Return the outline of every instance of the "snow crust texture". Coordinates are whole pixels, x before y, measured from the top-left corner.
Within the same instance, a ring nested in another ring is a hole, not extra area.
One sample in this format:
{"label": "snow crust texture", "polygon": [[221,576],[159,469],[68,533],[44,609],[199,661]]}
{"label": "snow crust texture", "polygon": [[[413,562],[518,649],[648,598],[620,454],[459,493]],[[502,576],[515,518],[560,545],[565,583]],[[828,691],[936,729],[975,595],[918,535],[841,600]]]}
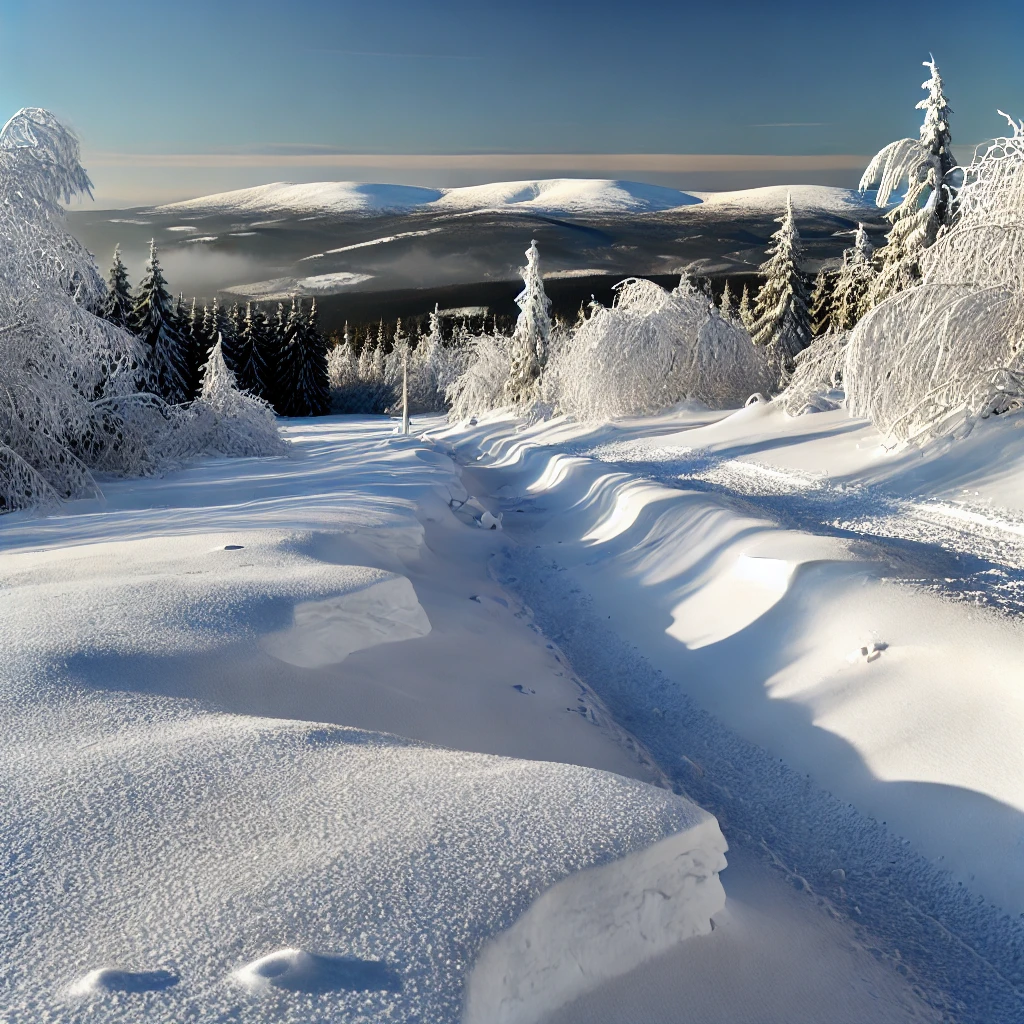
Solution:
{"label": "snow crust texture", "polygon": [[[224,461],[165,480],[112,485],[106,511],[84,503],[53,519],[5,516],[0,574],[0,715],[6,727],[0,749],[0,887],[4,894],[0,1013],[6,1024],[214,1020],[321,1022],[459,1021],[469,972],[484,945],[525,917],[541,930],[546,906],[557,912],[562,897],[536,902],[571,878],[575,942],[600,968],[601,935],[612,917],[626,929],[663,930],[661,941],[710,929],[710,916],[723,905],[724,840],[712,816],[668,790],[592,768],[442,749],[370,729],[225,712],[218,707],[230,664],[253,666],[250,706],[258,706],[261,685],[311,685],[304,675],[335,665],[331,686],[346,686],[348,659],[432,639],[432,624],[403,566],[424,557],[424,528],[414,510],[447,517],[444,528],[485,542],[489,534],[454,520],[441,497],[458,488],[451,462],[408,439],[389,447],[378,432],[346,465],[344,494],[329,458],[328,428],[320,423],[305,436],[309,464]],[[665,894],[655,909],[616,882],[615,861],[637,855]],[[527,988],[534,968],[511,957],[507,984]],[[172,493],[180,507],[158,507]]]}

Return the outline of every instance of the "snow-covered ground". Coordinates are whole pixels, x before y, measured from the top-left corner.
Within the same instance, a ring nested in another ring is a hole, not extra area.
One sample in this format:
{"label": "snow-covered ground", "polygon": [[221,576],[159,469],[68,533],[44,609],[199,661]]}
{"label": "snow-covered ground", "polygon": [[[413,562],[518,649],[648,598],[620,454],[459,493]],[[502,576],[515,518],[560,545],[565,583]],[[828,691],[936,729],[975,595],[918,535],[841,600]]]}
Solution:
{"label": "snow-covered ground", "polygon": [[104,481],[105,499],[0,518],[0,705],[6,730],[0,748],[0,877],[5,903],[0,1019],[13,1022],[138,1020],[575,1022],[1020,1020],[1021,1004],[1022,693],[1021,628],[1012,600],[976,600],[990,567],[1014,579],[1024,501],[1024,435],[1003,423],[931,458],[884,455],[868,428],[830,413],[794,420],[757,407],[729,417],[695,411],[589,429],[558,421],[524,430],[501,419],[458,430],[423,420],[424,439],[400,437],[387,419],[341,417],[289,423],[293,458],[205,461],[157,480]]}
{"label": "snow-covered ground", "polygon": [[[761,404],[731,415],[696,411],[593,428],[558,422],[521,430],[501,420],[436,435],[466,462],[471,487],[492,495],[517,543],[497,575],[526,601],[620,721],[642,741],[677,784],[718,815],[736,856],[765,854],[795,881],[859,926],[881,956],[906,971],[959,1019],[1018,1020],[1024,1012],[1020,915],[1024,912],[1024,669],[1024,600],[1024,434],[1014,422],[991,422],[965,441],[920,452],[888,454],[870,428],[839,411],[794,419]],[[583,1011],[558,1020],[607,1020]]]}
{"label": "snow-covered ground", "polygon": [[785,205],[787,192],[792,194],[794,206],[800,213],[821,212],[848,215],[871,200],[852,190],[822,186],[801,185],[757,188],[733,192],[691,193],[656,185],[609,179],[563,178],[508,182],[440,189],[412,186],[351,182],[275,183],[201,197],[157,207],[154,213],[251,216],[402,213],[424,210],[463,213],[493,210],[561,215],[630,214],[656,212],[703,204],[776,212]]}

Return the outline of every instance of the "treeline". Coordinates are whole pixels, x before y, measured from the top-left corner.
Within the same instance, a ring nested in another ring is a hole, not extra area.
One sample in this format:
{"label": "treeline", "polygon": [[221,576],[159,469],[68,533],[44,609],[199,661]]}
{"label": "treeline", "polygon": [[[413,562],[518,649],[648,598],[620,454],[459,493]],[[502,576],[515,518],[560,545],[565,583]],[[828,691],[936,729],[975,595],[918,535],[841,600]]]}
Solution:
{"label": "treeline", "polygon": [[268,311],[256,302],[226,307],[217,300],[201,307],[194,298],[188,305],[182,296],[173,301],[153,242],[143,277],[134,294],[119,249],[115,250],[102,314],[105,319],[137,336],[149,352],[151,385],[155,392],[172,404],[185,404],[198,396],[209,355],[219,339],[224,360],[239,389],[264,400],[281,416],[316,416],[330,411],[326,340],[319,329],[315,300],[307,308],[297,297]]}

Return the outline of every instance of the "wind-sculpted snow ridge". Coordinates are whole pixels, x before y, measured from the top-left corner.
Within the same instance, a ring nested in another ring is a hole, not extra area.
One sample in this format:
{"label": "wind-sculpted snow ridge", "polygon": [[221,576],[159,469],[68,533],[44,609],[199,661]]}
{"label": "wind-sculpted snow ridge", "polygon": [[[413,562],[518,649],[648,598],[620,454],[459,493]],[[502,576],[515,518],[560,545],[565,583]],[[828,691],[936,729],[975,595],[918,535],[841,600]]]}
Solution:
{"label": "wind-sculpted snow ridge", "polygon": [[[515,541],[497,577],[521,596],[619,721],[646,745],[679,786],[717,814],[736,858],[761,857],[855,930],[858,941],[913,982],[918,992],[948,1020],[1012,1023],[1024,1015],[1024,879],[1020,859],[1023,703],[1018,687],[1024,589],[1024,515],[951,500],[948,480],[999,483],[996,465],[1022,466],[1021,446],[975,445],[965,459],[884,465],[876,434],[839,411],[794,419],[764,403],[724,417],[706,410],[600,426],[556,422],[526,426],[496,419],[440,434],[493,496]],[[917,496],[897,491],[900,467],[918,486]],[[869,472],[889,472],[889,488],[868,484]],[[981,603],[1015,614],[994,615]]]}

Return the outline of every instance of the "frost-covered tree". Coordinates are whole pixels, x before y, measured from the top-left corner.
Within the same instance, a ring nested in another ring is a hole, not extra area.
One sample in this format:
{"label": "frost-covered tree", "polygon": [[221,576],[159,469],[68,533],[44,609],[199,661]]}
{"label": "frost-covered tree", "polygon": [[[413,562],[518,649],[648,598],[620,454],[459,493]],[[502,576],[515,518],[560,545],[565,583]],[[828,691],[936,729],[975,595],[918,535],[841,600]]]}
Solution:
{"label": "frost-covered tree", "polygon": [[731,290],[728,278],[724,284],[719,307],[722,318],[728,321],[735,321],[738,317],[738,311],[734,297]]}
{"label": "frost-covered tree", "polygon": [[231,371],[237,382],[240,366],[240,354],[238,346],[238,336],[230,309],[224,305],[215,297],[211,310],[212,330],[210,340],[211,347],[219,340],[222,346],[223,357],[227,366]]}
{"label": "frost-covered tree", "polygon": [[277,410],[283,416],[314,416],[326,414],[330,408],[330,390],[328,377],[326,344],[319,330],[315,299],[308,314],[304,315],[298,301],[294,299],[286,327],[286,343],[281,351],[278,371],[279,389]]}
{"label": "frost-covered tree", "polygon": [[[77,194],[90,194],[89,178],[80,163],[78,141],[50,112],[39,108],[24,108],[0,129],[0,398],[0,512],[97,492],[93,470],[130,476],[153,472],[203,451],[206,437],[193,406],[170,406],[157,395],[139,391],[139,370],[149,355],[143,343],[126,330],[90,312],[100,308],[106,290],[92,257],[65,228],[62,204]],[[275,432],[266,439],[278,451],[281,443]]]}
{"label": "frost-covered tree", "polygon": [[755,348],[744,330],[708,310],[712,303],[685,278],[671,293],[648,281],[631,279],[616,286],[616,301],[611,309],[592,302],[587,319],[553,350],[546,377],[546,393],[557,411],[585,420],[599,420],[614,416],[641,415],[663,410],[686,398],[716,405],[739,404],[753,392],[766,388],[764,354]]}
{"label": "frost-covered tree", "polygon": [[792,369],[795,356],[811,342],[811,332],[807,283],[799,268],[802,246],[793,211],[791,196],[787,196],[786,212],[777,221],[781,226],[772,236],[772,244],[768,250],[768,258],[759,269],[764,280],[757,297],[754,321],[751,336],[755,344],[764,346],[768,364],[780,384]]}
{"label": "frost-covered tree", "polygon": [[520,312],[510,343],[510,373],[505,389],[506,403],[513,408],[522,408],[532,403],[538,396],[538,382],[547,360],[551,329],[550,304],[545,292],[539,266],[539,255],[535,239],[526,252],[527,265],[521,270],[525,286],[516,299]]}
{"label": "frost-covered tree", "polygon": [[227,456],[244,457],[284,454],[285,447],[279,435],[273,411],[265,401],[238,389],[234,376],[228,368],[223,357],[222,344],[219,338],[210,351],[209,358],[204,368],[200,394],[193,406],[198,431],[202,430],[204,450]]}
{"label": "frost-covered tree", "polygon": [[879,207],[886,207],[894,193],[905,186],[902,202],[885,216],[892,226],[885,245],[877,254],[879,274],[872,288],[872,302],[876,303],[918,283],[922,277],[921,254],[934,244],[941,230],[951,225],[956,191],[956,166],[950,147],[950,110],[937,64],[932,59],[923,63],[930,71],[930,78],[921,85],[928,95],[916,107],[925,112],[918,139],[905,138],[891,143],[878,152],[864,172],[859,187],[863,191],[877,184],[876,202]]}
{"label": "frost-covered tree", "polygon": [[173,404],[188,402],[192,397],[189,384],[189,372],[186,348],[158,257],[154,240],[150,242],[150,253],[132,312],[132,327],[147,349],[147,369],[157,393]]}
{"label": "frost-covered tree", "polygon": [[873,247],[862,222],[856,234],[854,246],[844,252],[843,263],[834,283],[831,304],[831,320],[833,328],[838,331],[851,330],[868,309],[870,289],[876,274],[872,259]]}
{"label": "frost-covered tree", "polygon": [[1024,126],[1011,122],[1012,136],[997,140],[967,168],[957,198],[958,218],[921,256],[922,283],[899,293],[874,307],[853,329],[843,365],[843,380],[851,413],[870,418],[882,432],[902,442],[916,442],[943,435],[966,433],[979,419],[1024,407],[1024,216]]}
{"label": "frost-covered tree", "polygon": [[453,422],[461,422],[503,406],[506,400],[506,389],[512,365],[509,338],[495,328],[491,332],[469,337],[465,343],[466,363],[464,371],[450,384],[446,392],[446,401],[450,408],[449,419]]}
{"label": "frost-covered tree", "polygon": [[102,314],[105,319],[123,329],[129,329],[132,317],[133,304],[127,269],[122,259],[119,244],[115,249],[110,272],[107,293],[102,309]]}
{"label": "frost-covered tree", "polygon": [[752,330],[754,322],[754,313],[749,291],[749,285],[744,283],[738,308],[738,315],[740,323],[749,334]]}
{"label": "frost-covered tree", "polygon": [[832,324],[832,298],[836,275],[834,271],[823,266],[816,275],[810,298],[809,311],[812,335],[816,337],[828,331]]}

